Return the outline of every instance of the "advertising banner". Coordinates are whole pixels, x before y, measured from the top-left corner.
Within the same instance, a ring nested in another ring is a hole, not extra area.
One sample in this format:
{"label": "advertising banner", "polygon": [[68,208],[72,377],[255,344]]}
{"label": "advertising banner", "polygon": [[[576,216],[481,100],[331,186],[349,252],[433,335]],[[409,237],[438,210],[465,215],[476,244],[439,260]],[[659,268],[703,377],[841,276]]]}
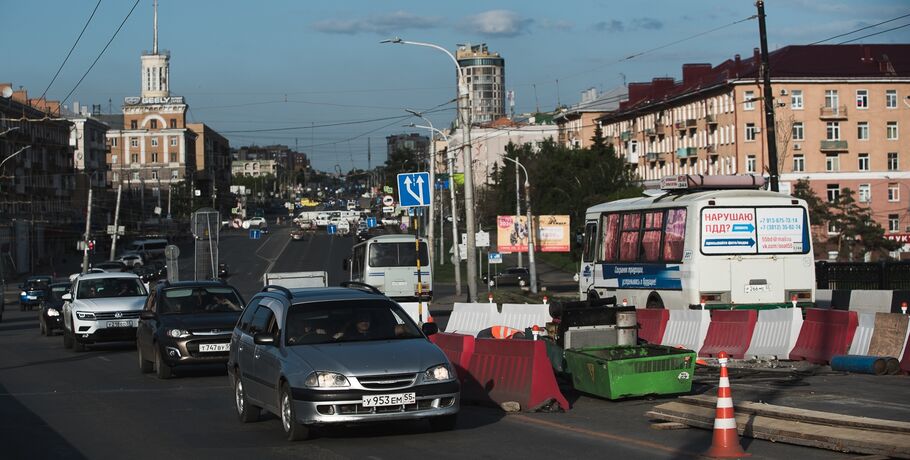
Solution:
{"label": "advertising banner", "polygon": [[808,252],[809,244],[809,237],[804,210],[800,207],[719,207],[703,209],[701,219],[701,253],[706,254],[730,255],[735,254],[799,254]]}
{"label": "advertising banner", "polygon": [[[570,219],[568,215],[543,215],[534,217],[534,225],[537,230],[538,239],[535,243],[535,251],[546,252],[570,252]],[[526,216],[521,216],[517,220],[515,215],[497,216],[497,250],[504,253],[527,252],[528,248],[528,229]]]}

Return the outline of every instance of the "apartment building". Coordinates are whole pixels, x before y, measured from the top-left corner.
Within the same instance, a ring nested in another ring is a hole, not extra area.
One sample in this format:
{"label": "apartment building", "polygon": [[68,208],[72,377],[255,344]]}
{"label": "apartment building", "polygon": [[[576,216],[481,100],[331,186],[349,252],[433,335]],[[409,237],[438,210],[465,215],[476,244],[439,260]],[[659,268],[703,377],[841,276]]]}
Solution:
{"label": "apartment building", "polygon": [[[669,174],[767,174],[769,169],[765,130],[775,129],[781,190],[787,192],[798,179],[807,179],[817,194],[833,201],[845,187],[855,191],[859,200],[871,207],[876,221],[896,238],[910,231],[910,144],[901,139],[901,126],[906,131],[910,122],[910,45],[819,45],[811,46],[787,46],[769,54],[773,101],[764,101],[757,49],[749,59],[734,58],[715,66],[708,64],[685,64],[682,69],[682,81],[660,77],[646,83],[630,83],[628,98],[617,111],[598,118],[605,135],[643,180],[655,180]],[[772,104],[776,119],[774,127],[765,126],[765,102]]]}
{"label": "apartment building", "polygon": [[212,202],[215,209],[220,209],[224,206],[218,206],[218,202],[225,206],[229,204],[228,193],[231,182],[231,150],[229,140],[204,123],[188,123],[186,127],[196,135],[194,156],[195,170],[195,189],[200,190],[199,196]]}
{"label": "apartment building", "polygon": [[506,116],[505,107],[505,60],[497,53],[488,51],[488,46],[484,43],[475,45],[468,44],[459,45],[456,54],[457,61],[464,73],[465,83],[468,88],[468,105],[471,109],[471,120],[472,124],[488,123]]}
{"label": "apartment building", "polygon": [[624,86],[607,91],[599,95],[594,87],[583,92],[579,104],[559,110],[554,120],[558,128],[558,144],[568,147],[583,148],[590,147],[597,123],[597,119],[618,109],[620,101],[628,99],[628,89]]}

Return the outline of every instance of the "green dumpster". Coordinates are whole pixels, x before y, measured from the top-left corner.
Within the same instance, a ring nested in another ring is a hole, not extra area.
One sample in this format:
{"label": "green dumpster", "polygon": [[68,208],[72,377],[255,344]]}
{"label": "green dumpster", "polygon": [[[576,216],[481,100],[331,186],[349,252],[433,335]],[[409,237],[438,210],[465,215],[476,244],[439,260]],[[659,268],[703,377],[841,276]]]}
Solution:
{"label": "green dumpster", "polygon": [[660,395],[686,393],[690,391],[695,368],[696,353],[690,350],[655,345],[625,346],[597,347],[564,350],[568,370],[572,375],[574,385],[577,390],[611,400],[648,395]]}

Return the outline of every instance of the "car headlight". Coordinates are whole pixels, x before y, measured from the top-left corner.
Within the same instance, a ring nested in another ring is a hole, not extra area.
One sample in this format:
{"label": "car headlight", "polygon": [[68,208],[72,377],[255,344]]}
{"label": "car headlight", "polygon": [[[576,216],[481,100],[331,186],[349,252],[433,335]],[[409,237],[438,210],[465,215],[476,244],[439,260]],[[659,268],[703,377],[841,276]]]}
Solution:
{"label": "car headlight", "polygon": [[185,338],[190,336],[192,334],[188,330],[178,329],[169,329],[166,331],[166,335],[173,338]]}
{"label": "car headlight", "polygon": [[47,311],[47,315],[53,317],[59,316],[60,314],[57,309],[52,308],[48,308]]}
{"label": "car headlight", "polygon": [[27,296],[27,293],[25,291],[21,291],[20,294],[21,297],[23,297]]}
{"label": "car headlight", "polygon": [[92,312],[84,312],[78,311],[77,310],[76,315],[79,320],[94,320],[96,315]]}
{"label": "car headlight", "polygon": [[322,388],[345,387],[351,386],[348,380],[343,374],[331,372],[312,372],[304,382],[307,387]]}
{"label": "car headlight", "polygon": [[448,365],[442,364],[429,368],[424,374],[424,381],[445,381],[454,379],[454,374],[451,370]]}

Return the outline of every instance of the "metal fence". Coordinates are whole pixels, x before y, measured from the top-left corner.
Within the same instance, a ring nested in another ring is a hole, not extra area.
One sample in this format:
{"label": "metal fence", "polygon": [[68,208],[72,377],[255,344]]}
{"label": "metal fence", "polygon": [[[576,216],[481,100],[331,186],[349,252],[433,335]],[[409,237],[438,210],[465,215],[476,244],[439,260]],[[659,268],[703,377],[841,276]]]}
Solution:
{"label": "metal fence", "polygon": [[903,290],[910,289],[910,262],[903,261],[875,262],[868,263],[858,262],[838,262],[816,261],[816,280],[818,289],[869,290]]}

